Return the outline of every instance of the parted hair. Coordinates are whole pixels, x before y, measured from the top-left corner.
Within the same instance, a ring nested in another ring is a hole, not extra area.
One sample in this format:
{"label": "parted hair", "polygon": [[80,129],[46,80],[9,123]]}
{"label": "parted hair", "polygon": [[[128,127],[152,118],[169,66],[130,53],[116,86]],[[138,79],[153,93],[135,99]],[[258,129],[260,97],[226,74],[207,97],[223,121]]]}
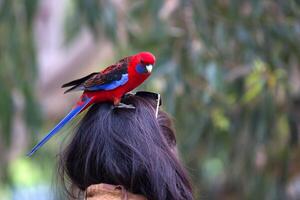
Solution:
{"label": "parted hair", "polygon": [[[65,186],[66,192],[74,198],[79,198],[90,185],[95,184],[104,183],[116,185],[121,185],[130,192],[143,195],[150,200],[188,200],[193,199],[191,186],[186,172],[176,154],[176,141],[174,131],[170,117],[164,112],[159,110],[157,119],[155,115],[156,102],[152,99],[137,96],[133,95],[129,95],[121,101],[127,104],[135,105],[135,109],[113,108],[113,105],[109,103],[97,103],[92,106],[80,122],[73,137],[68,145],[60,154],[59,171],[60,176]],[[71,188],[76,188],[79,192],[75,194]]]}

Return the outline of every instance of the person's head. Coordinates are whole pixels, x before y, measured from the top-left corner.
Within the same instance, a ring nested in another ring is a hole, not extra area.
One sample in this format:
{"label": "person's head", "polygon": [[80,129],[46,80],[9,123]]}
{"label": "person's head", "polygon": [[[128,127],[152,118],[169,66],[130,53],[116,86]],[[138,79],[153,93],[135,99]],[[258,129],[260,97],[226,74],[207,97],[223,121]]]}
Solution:
{"label": "person's head", "polygon": [[61,155],[60,170],[63,180],[70,179],[71,185],[83,192],[89,186],[94,184],[105,183],[115,185],[122,185],[130,192],[143,195],[148,199],[192,199],[191,187],[184,169],[177,158],[176,151],[176,141],[171,121],[167,114],[160,110],[156,119],[155,112],[156,104],[155,100],[138,96],[130,95],[122,100],[123,103],[135,105],[135,109],[113,109],[113,105],[109,103],[94,104],[81,121],[70,143]]}

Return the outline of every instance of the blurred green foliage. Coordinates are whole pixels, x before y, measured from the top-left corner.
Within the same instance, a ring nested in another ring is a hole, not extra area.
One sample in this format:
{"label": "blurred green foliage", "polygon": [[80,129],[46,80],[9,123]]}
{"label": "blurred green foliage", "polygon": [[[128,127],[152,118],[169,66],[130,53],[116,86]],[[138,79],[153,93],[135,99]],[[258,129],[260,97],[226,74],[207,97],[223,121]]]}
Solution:
{"label": "blurred green foliage", "polygon": [[11,137],[13,122],[13,117],[17,111],[15,111],[21,107],[23,115],[29,130],[34,130],[37,128],[40,121],[39,109],[35,95],[36,66],[34,45],[33,40],[33,17],[36,10],[36,0],[32,1],[11,1],[5,0],[0,2],[0,58],[0,94],[1,98],[0,103],[0,133],[1,138],[0,145],[0,181],[7,180],[11,177],[7,177],[8,153],[12,144]]}
{"label": "blurred green foliage", "polygon": [[[122,56],[145,50],[153,52],[158,59],[154,74],[146,88],[161,91],[164,101],[164,108],[174,116],[181,152],[191,174],[196,195],[211,199],[282,199],[286,199],[286,188],[293,175],[289,170],[295,165],[294,158],[299,156],[299,133],[300,92],[290,77],[297,76],[294,69],[299,69],[300,49],[300,3],[295,0],[278,1],[258,0],[206,0],[140,1],[136,0],[124,1],[70,1],[65,24],[67,41],[71,41],[82,26],[88,26],[97,37],[104,36],[113,42],[117,53]],[[36,122],[35,98],[33,93],[35,76],[34,51],[32,41],[32,24],[31,20],[34,15],[35,1],[2,1],[0,23],[1,46],[0,75],[2,100],[0,104],[1,108],[1,132],[8,133],[13,111],[11,88],[16,88],[23,92],[27,103],[28,113],[31,113],[28,123]],[[123,34],[119,34],[121,29]]]}

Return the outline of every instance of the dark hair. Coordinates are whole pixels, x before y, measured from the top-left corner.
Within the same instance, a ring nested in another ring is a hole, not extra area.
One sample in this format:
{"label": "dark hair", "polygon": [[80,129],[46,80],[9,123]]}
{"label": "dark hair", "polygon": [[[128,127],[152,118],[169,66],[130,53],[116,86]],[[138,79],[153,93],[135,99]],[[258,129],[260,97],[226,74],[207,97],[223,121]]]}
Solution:
{"label": "dark hair", "polygon": [[[124,99],[123,103],[135,105],[135,109],[114,109],[110,103],[98,103],[93,105],[81,121],[70,143],[60,156],[60,175],[65,185],[67,179],[70,179],[71,186],[79,189],[78,197],[92,184],[106,183],[116,185],[121,185],[130,192],[143,195],[150,200],[193,199],[191,187],[185,171],[173,151],[176,147],[176,142],[174,132],[170,118],[164,112],[159,111],[157,120],[155,116],[155,103],[153,100],[131,95]],[[66,188],[69,194],[73,194],[70,190]]]}

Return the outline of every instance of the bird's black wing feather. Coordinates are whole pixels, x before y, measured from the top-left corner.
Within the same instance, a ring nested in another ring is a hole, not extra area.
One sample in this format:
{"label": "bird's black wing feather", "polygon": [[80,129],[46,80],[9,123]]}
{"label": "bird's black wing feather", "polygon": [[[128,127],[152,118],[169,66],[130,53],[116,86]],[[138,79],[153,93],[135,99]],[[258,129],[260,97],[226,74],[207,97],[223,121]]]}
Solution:
{"label": "bird's black wing feather", "polygon": [[118,63],[116,64],[111,66],[107,68],[102,72],[86,80],[83,84],[83,85],[85,88],[86,89],[90,88],[94,86],[111,83],[111,82],[120,80],[122,77],[122,75],[128,73],[127,68],[127,63]]}
{"label": "bird's black wing feather", "polygon": [[61,86],[62,88],[67,87],[80,85],[81,84],[93,76],[97,74],[99,74],[95,72],[93,73],[92,73],[86,76],[79,79],[74,80],[64,84]]}
{"label": "bird's black wing feather", "polygon": [[63,93],[66,93],[77,89],[82,90],[90,90],[88,89],[94,86],[105,84],[115,81],[119,80],[122,78],[122,74],[124,74],[128,73],[128,67],[127,69],[128,62],[128,58],[124,58],[115,64],[108,67],[106,69],[99,73],[93,73],[86,76],[82,78],[74,80],[63,85],[61,86],[64,87],[72,87],[67,90]]}

